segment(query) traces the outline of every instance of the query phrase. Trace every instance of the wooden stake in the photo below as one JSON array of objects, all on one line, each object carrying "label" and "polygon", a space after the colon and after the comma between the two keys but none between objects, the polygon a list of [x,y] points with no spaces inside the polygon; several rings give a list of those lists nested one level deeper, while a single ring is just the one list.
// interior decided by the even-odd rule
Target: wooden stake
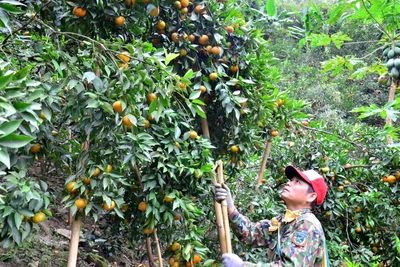
[{"label": "wooden stake", "polygon": [[156,243],[157,247],[158,257],[159,263],[159,267],[163,267],[163,262],[160,246],[157,234],[157,229],[155,228],[153,232],[154,236],[154,239]]},{"label": "wooden stake", "polygon": [[[392,79],[392,80],[389,93],[388,102],[393,101],[395,97],[395,93],[399,82],[397,79]],[[387,115],[386,119],[386,123],[388,126],[392,126],[393,125],[392,120]],[[387,142],[388,144],[392,144],[393,143],[393,139],[392,137],[388,135],[387,138]]]},{"label": "wooden stake", "polygon": [[217,226],[218,233],[221,250],[221,252],[222,254],[227,253],[226,239],[226,235],[224,225],[223,215],[222,211],[221,204],[216,201],[215,200],[214,206],[216,214]]},{"label": "wooden stake", "polygon": [[[229,219],[228,214],[227,201],[223,200],[221,203],[223,222],[225,236],[224,240],[226,245],[226,252],[231,253],[232,251],[230,233]],[[223,164],[221,160],[217,160],[217,167],[218,181],[221,185],[224,183],[223,174]]]},{"label": "wooden stake", "polygon": [[151,247],[151,241],[150,237],[147,237],[146,240],[146,247],[148,255],[149,261],[149,265],[150,267],[154,267],[155,266],[154,259]]},{"label": "wooden stake", "polygon": [[81,219],[79,217],[78,220],[77,220],[72,223],[71,236],[69,251],[69,255],[68,260],[67,267],[76,267],[78,251],[79,244],[80,232]]},{"label": "wooden stake", "polygon": [[262,178],[265,171],[265,167],[270,154],[271,147],[272,143],[272,141],[273,140],[269,139],[266,145],[264,154],[261,167],[259,172],[257,180],[257,184],[261,184]]}]

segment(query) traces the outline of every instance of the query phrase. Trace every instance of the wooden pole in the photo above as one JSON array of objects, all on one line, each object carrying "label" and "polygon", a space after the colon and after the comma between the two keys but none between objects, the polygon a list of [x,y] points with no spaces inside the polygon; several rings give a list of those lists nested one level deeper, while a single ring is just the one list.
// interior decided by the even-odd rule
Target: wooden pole
[{"label": "wooden pole", "polygon": [[[226,252],[231,253],[232,253],[231,241],[230,234],[230,230],[228,212],[227,203],[226,199],[221,202],[222,213],[223,219],[223,223],[225,235]],[[223,174],[223,165],[221,160],[217,160],[217,167],[218,181],[221,185],[224,183]]]},{"label": "wooden pole", "polygon": [[75,267],[77,262],[78,249],[79,245],[80,231],[81,220],[79,217],[79,219],[75,221],[72,223],[71,236],[69,251],[69,254],[67,267]]},{"label": "wooden pole", "polygon": [[160,246],[158,237],[157,233],[157,229],[155,228],[153,232],[154,236],[154,239],[156,243],[158,256],[159,263],[159,267],[163,267],[163,262]]},{"label": "wooden pole", "polygon": [[[395,97],[395,93],[399,82],[397,79],[392,79],[392,80],[389,93],[388,102],[393,101]],[[386,119],[386,123],[388,126],[392,126],[393,125],[392,120],[387,115]],[[393,143],[393,139],[392,137],[388,135],[387,138],[387,142],[388,144],[392,144]]]},{"label": "wooden pole", "polygon": [[216,201],[215,200],[214,206],[216,214],[217,226],[218,233],[221,250],[221,252],[222,254],[227,253],[226,240],[226,235],[224,227],[223,215],[222,211],[221,204]]},{"label": "wooden pole", "polygon": [[272,143],[272,141],[270,138],[267,142],[266,147],[265,145],[265,150],[263,158],[262,163],[258,176],[257,180],[257,184],[261,184],[262,178],[265,171],[265,167],[270,154],[271,147]]}]

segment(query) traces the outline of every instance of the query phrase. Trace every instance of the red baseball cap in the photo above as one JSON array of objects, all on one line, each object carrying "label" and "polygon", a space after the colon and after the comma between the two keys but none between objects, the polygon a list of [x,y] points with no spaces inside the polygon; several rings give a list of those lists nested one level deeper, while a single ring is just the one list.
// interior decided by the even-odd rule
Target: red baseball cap
[{"label": "red baseball cap", "polygon": [[316,194],[317,194],[316,203],[318,205],[322,204],[327,193],[327,186],[325,182],[324,177],[317,172],[313,170],[301,171],[291,165],[290,165],[285,168],[285,173],[288,178],[291,179],[295,176],[297,176],[301,178],[310,184]]}]

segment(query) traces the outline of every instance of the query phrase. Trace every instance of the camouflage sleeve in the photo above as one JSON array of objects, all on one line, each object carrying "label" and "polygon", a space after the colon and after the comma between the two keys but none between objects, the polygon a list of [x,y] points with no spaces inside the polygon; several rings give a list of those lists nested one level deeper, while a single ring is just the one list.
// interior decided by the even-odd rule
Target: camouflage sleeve
[{"label": "camouflage sleeve", "polygon": [[323,241],[324,237],[322,232],[316,228],[310,221],[302,221],[295,227],[294,227],[292,232],[287,234],[283,233],[281,245],[281,260],[267,263],[258,263],[256,264],[248,262],[244,262],[243,267],[276,267],[280,266],[285,267],[290,267],[313,266],[317,267],[322,266],[322,262],[324,250],[324,246]]},{"label": "camouflage sleeve", "polygon": [[242,215],[236,210],[229,215],[231,222],[231,226],[232,230],[239,239],[242,242],[248,245],[252,245],[254,247],[259,247],[264,246],[269,244],[270,234],[269,236],[268,229],[271,224],[270,220],[263,220],[256,223],[251,222],[248,217]]}]

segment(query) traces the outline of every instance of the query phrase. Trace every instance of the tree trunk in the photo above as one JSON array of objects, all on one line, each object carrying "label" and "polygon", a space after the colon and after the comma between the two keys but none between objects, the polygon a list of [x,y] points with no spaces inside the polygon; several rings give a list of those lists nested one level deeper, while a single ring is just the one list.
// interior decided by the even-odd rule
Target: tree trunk
[{"label": "tree trunk", "polygon": [[81,219],[79,217],[79,219],[73,222],[72,224],[71,235],[69,251],[68,263],[67,267],[76,267],[78,251],[79,244],[80,232]]},{"label": "tree trunk", "polygon": [[265,145],[265,150],[261,166],[258,176],[257,181],[258,186],[260,183],[261,185],[262,178],[265,171],[266,164],[269,157],[272,143],[272,140],[269,139],[267,142],[266,147]]}]

